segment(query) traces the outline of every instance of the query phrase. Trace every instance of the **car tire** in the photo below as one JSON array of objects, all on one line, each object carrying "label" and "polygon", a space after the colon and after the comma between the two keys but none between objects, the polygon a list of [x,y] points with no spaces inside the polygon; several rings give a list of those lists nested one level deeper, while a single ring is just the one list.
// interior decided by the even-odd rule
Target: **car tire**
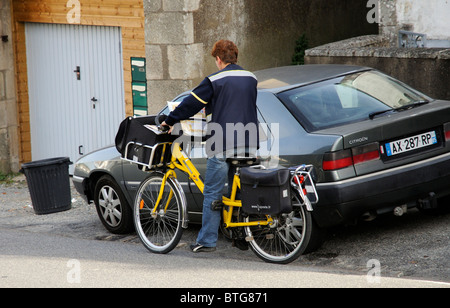
[{"label": "car tire", "polygon": [[309,242],[303,254],[306,254],[314,252],[320,248],[323,244],[325,241],[326,233],[326,229],[319,227],[313,217],[312,222],[312,226],[311,237]]},{"label": "car tire", "polygon": [[104,227],[110,232],[114,234],[128,234],[134,231],[132,210],[118,184],[108,175],[106,175],[101,177],[95,185],[94,196],[94,202],[96,206],[97,213]]}]

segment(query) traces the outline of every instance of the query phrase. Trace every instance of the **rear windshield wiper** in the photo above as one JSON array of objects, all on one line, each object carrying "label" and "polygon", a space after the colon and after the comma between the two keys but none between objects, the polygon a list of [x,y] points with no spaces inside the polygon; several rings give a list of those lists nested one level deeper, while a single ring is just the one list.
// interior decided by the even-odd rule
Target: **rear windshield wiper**
[{"label": "rear windshield wiper", "polygon": [[426,100],[420,100],[415,102],[414,103],[403,106],[397,108],[384,110],[371,113],[369,116],[370,119],[373,120],[375,116],[388,112],[395,111],[402,111],[407,110],[430,103]]},{"label": "rear windshield wiper", "polygon": [[412,109],[429,103],[429,101],[425,100],[419,100],[417,101],[416,101],[411,104],[406,105],[393,109],[395,111],[402,111]]},{"label": "rear windshield wiper", "polygon": [[369,114],[369,119],[373,120],[375,117],[375,116],[388,112],[393,111],[393,109],[386,109],[388,110],[384,110],[375,112]]}]

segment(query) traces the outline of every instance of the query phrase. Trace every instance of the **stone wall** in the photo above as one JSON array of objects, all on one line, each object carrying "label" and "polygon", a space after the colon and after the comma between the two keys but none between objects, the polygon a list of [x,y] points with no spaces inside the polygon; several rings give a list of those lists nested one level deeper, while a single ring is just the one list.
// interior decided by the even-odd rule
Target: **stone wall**
[{"label": "stone wall", "polygon": [[19,168],[18,137],[18,126],[16,106],[16,98],[14,71],[14,61],[12,41],[11,14],[11,5],[10,0],[0,0],[0,35],[2,36],[0,39],[0,172],[5,174],[12,171],[17,172]]},{"label": "stone wall", "polygon": [[370,35],[337,42],[317,47],[306,51],[305,64],[346,64],[373,67],[394,77],[400,80],[435,99],[443,99],[450,100],[450,49],[414,48],[402,48],[390,47],[390,37],[374,35]]},{"label": "stone wall", "polygon": [[201,77],[203,69],[201,59],[198,55],[203,53],[203,44],[195,42],[194,29],[193,12],[199,9],[200,0],[144,0],[145,24],[146,34],[145,41],[146,45],[148,92],[149,112],[152,113],[159,111],[166,101],[171,99],[183,89],[191,89],[194,85],[193,81]]},{"label": "stone wall", "polygon": [[378,25],[366,22],[367,10],[365,1],[351,0],[228,0],[144,0],[146,39],[147,72],[149,112],[154,114],[169,100],[179,93],[193,88],[206,76],[217,70],[210,54],[213,43],[220,39],[229,39],[235,41],[240,50],[239,64],[250,70],[255,70],[278,66],[290,65],[296,40],[303,34],[307,36],[311,46],[317,46],[322,44],[360,35],[378,33]]}]

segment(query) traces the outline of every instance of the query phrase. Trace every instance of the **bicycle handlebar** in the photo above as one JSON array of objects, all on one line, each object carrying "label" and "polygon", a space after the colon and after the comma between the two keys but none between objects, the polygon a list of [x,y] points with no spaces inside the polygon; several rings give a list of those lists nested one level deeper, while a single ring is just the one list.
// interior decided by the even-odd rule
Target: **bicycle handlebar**
[{"label": "bicycle handlebar", "polygon": [[170,130],[170,126],[166,125],[158,125],[158,130],[161,132],[168,132]]}]

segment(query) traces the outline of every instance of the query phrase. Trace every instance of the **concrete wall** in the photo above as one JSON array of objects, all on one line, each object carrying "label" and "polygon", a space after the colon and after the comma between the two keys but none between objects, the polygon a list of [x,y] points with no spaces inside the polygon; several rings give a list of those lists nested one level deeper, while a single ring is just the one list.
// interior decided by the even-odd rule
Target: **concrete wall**
[{"label": "concrete wall", "polygon": [[15,77],[14,76],[14,61],[12,41],[11,14],[11,5],[10,0],[0,0],[0,36],[7,36],[6,43],[0,39],[0,172],[5,174],[12,171],[17,172],[19,168],[18,137],[18,126],[16,104]]},{"label": "concrete wall", "polygon": [[329,44],[312,49],[306,51],[305,64],[346,64],[373,67],[394,77],[417,89],[433,98],[450,100],[450,49],[438,49],[418,48],[410,49],[389,47],[389,37],[375,35],[369,36],[359,37]]},{"label": "concrete wall", "polygon": [[213,43],[220,39],[229,39],[235,41],[240,50],[239,64],[252,71],[277,66],[290,65],[296,40],[305,32],[310,42],[310,47],[364,34],[378,33],[378,25],[367,23],[366,16],[368,11],[365,1],[357,0],[176,0],[144,0],[144,6],[146,22],[146,40],[149,113],[157,112],[169,100],[179,93],[190,89],[195,86],[206,76],[217,70],[210,54]]},{"label": "concrete wall", "polygon": [[369,24],[366,20],[367,9],[365,1],[353,0],[282,0],[278,1],[268,0],[232,0],[210,1],[201,1],[201,5],[198,11],[194,13],[195,23],[195,40],[204,43],[205,63],[208,72],[215,70],[214,61],[211,61],[210,50],[216,40],[220,38],[228,38],[236,42],[240,49],[240,64],[251,70],[256,70],[279,66],[290,65],[296,41],[302,34],[306,34],[310,47],[365,34],[373,34],[378,33],[378,26]]}]

